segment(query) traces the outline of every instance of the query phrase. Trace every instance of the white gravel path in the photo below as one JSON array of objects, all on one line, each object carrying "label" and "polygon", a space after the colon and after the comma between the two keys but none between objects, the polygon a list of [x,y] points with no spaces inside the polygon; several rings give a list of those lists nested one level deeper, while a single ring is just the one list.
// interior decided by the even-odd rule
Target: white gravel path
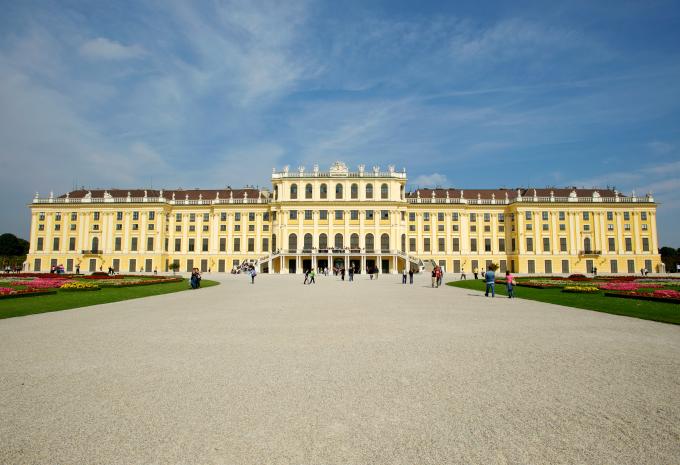
[{"label": "white gravel path", "polygon": [[382,276],[377,282],[358,276],[354,284],[320,276],[317,285],[304,287],[299,276],[259,276],[253,286],[242,276],[221,276],[222,285],[206,289],[0,321],[0,463],[5,464],[454,464],[680,464],[680,327],[517,299],[486,299],[479,293],[454,288],[430,289],[424,276],[413,286],[401,286],[399,276]]}]

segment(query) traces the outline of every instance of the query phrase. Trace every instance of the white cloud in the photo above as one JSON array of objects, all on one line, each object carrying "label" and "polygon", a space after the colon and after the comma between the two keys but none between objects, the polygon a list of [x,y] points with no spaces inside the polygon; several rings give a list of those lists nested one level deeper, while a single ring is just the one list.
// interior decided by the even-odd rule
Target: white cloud
[{"label": "white cloud", "polygon": [[133,45],[127,46],[105,38],[99,37],[83,43],[80,47],[79,52],[84,57],[93,60],[110,60],[112,61],[138,58],[146,54],[144,49],[137,45]]},{"label": "white cloud", "polygon": [[648,147],[653,153],[663,155],[673,152],[675,149],[674,145],[667,142],[661,141],[653,141],[647,144]]},{"label": "white cloud", "polygon": [[433,174],[419,175],[408,183],[422,188],[449,187],[449,183],[448,179],[445,175],[438,173],[431,173]]}]

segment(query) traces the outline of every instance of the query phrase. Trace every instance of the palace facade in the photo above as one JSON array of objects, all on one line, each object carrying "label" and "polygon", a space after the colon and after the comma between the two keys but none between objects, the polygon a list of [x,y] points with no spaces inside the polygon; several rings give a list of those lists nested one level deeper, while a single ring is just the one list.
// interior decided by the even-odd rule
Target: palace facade
[{"label": "palace facade", "polygon": [[487,268],[493,262],[505,270],[522,273],[584,273],[596,270],[607,273],[638,273],[643,267],[651,272],[662,271],[657,242],[656,205],[652,196],[627,196],[609,189],[541,188],[460,190],[435,188],[406,191],[406,171],[366,169],[362,164],[355,173],[338,161],[324,172],[316,166],[312,169],[272,171],[272,189],[162,190],[78,190],[56,197],[41,198],[37,193],[31,204],[31,226],[28,268],[32,271],[48,271],[52,266],[63,265],[66,270],[96,271],[111,268],[124,273],[178,270],[189,271],[195,266],[203,271],[226,272],[247,262],[255,265],[261,272],[298,273],[313,267],[354,266],[360,273],[377,266],[383,273],[396,273],[407,267],[441,265],[446,271],[457,273]]}]

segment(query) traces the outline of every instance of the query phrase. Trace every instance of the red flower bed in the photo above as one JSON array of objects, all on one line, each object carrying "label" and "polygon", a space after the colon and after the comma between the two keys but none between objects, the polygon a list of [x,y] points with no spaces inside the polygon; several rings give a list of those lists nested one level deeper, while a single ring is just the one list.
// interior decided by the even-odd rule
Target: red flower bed
[{"label": "red flower bed", "polygon": [[94,279],[98,280],[115,279],[121,279],[125,276],[119,275],[117,275],[99,274],[96,273],[91,275],[82,276],[81,279]]},{"label": "red flower bed", "polygon": [[9,277],[32,278],[60,279],[71,279],[77,275],[69,274],[43,273],[12,273],[7,275]]},{"label": "red flower bed", "polygon": [[123,281],[107,283],[101,283],[100,287],[112,288],[113,287],[129,287],[159,284],[177,282],[181,282],[183,278],[171,278],[151,279],[147,279],[142,280],[138,281]]},{"label": "red flower bed", "polygon": [[0,299],[27,297],[56,294],[57,291],[52,289],[25,289],[23,290],[13,290],[9,293],[0,293]]},{"label": "red flower bed", "polygon": [[651,292],[637,291],[623,291],[605,292],[604,296],[615,297],[628,298],[653,301],[659,302],[676,303],[680,304],[680,292],[673,290],[656,290]]},{"label": "red flower bed", "polygon": [[664,284],[648,283],[643,283],[629,282],[625,281],[623,282],[607,282],[597,285],[601,289],[607,290],[628,291],[636,291],[642,288],[662,288]]}]

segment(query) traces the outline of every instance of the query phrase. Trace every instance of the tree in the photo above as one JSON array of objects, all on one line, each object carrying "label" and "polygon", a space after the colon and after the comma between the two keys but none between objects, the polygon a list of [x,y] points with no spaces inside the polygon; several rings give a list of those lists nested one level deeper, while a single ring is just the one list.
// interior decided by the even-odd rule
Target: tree
[{"label": "tree", "polygon": [[658,250],[661,256],[661,260],[664,264],[667,272],[676,272],[676,268],[678,263],[680,263],[680,249],[676,249],[669,247],[662,247]]},{"label": "tree", "polygon": [[0,256],[11,257],[25,256],[29,250],[29,242],[25,240],[18,238],[14,235],[9,233],[0,235]]},{"label": "tree", "polygon": [[174,275],[178,269],[179,271],[180,266],[178,262],[173,262],[169,264],[169,267],[173,272]]}]

